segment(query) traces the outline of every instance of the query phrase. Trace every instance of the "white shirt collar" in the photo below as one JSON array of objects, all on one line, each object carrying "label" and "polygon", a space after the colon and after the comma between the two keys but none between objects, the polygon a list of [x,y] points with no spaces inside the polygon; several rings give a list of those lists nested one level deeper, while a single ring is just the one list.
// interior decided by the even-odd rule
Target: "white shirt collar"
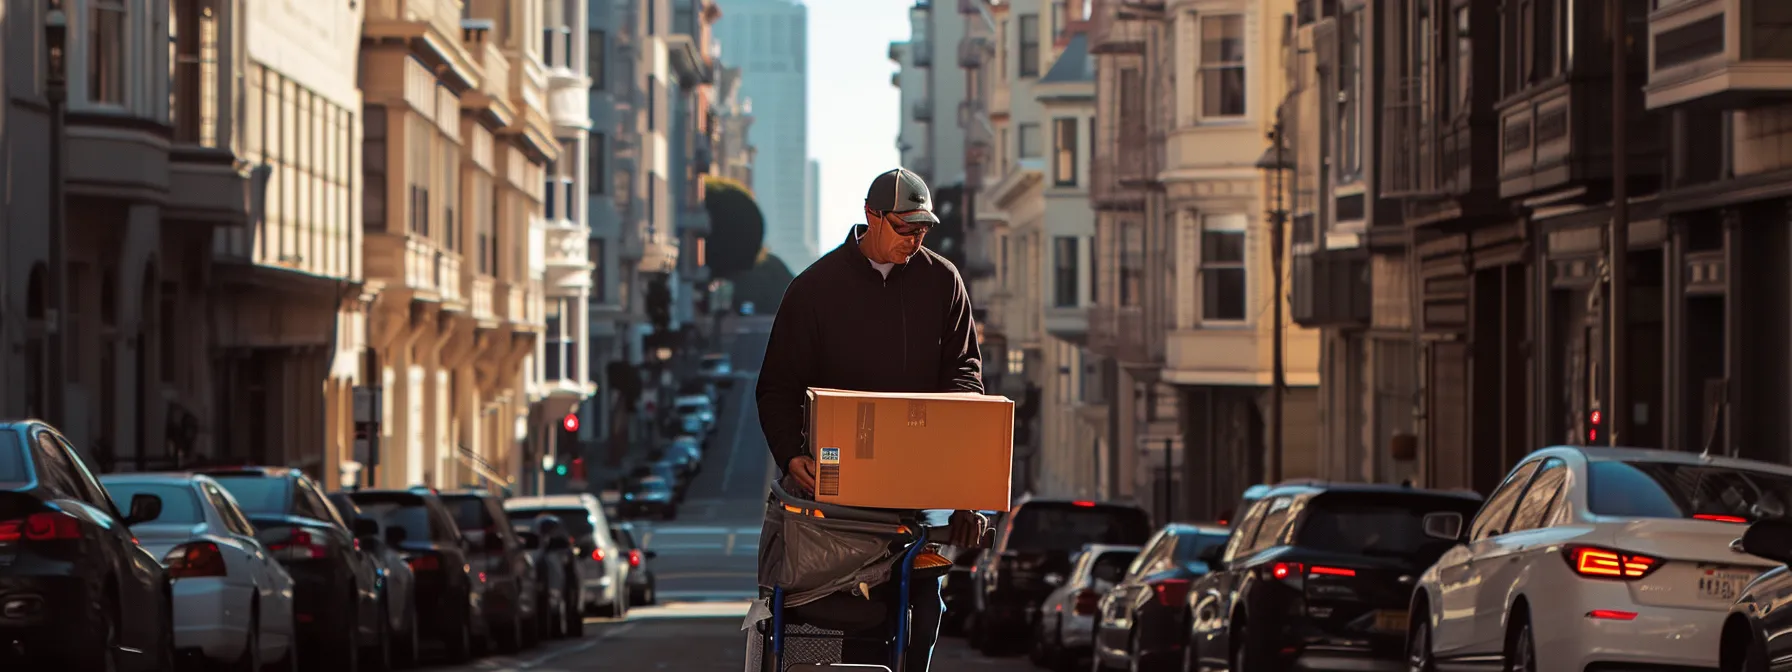
[{"label": "white shirt collar", "polygon": [[[894,264],[890,263],[882,263],[872,260],[867,257],[867,259],[874,269],[876,270],[887,280],[888,276],[893,269]],[[855,227],[854,232],[854,238],[855,244],[859,243],[866,232]]]}]

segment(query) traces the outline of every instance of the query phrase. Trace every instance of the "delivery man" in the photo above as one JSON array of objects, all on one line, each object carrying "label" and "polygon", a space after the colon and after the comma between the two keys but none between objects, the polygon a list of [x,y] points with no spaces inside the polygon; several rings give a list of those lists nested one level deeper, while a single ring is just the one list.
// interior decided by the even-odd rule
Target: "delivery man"
[{"label": "delivery man", "polygon": [[[761,425],[771,453],[782,471],[810,493],[815,492],[817,467],[804,438],[806,389],[814,387],[881,392],[983,392],[981,359],[968,293],[955,265],[922,245],[926,235],[937,222],[929,189],[918,175],[899,167],[876,177],[865,200],[866,225],[857,225],[843,243],[793,278],[777,310],[756,390]],[[912,627],[907,672],[927,671],[944,606],[938,580],[912,583]],[[952,544],[961,547],[977,547],[988,524],[978,513],[962,511],[951,514]],[[888,651],[861,651],[849,642],[843,662],[876,664],[886,662]]]}]

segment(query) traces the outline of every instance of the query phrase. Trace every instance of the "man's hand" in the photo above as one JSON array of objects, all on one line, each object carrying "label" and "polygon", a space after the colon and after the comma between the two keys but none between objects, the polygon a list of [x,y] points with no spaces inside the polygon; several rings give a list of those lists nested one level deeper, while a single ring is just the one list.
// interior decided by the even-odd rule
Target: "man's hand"
[{"label": "man's hand", "polygon": [[787,473],[794,477],[799,486],[812,496],[816,493],[817,485],[816,464],[812,456],[802,455],[791,459],[787,466]]},{"label": "man's hand", "polygon": [[950,544],[962,548],[980,548],[983,544],[983,537],[988,527],[986,519],[981,515],[972,511],[954,511],[949,520],[949,528]]}]

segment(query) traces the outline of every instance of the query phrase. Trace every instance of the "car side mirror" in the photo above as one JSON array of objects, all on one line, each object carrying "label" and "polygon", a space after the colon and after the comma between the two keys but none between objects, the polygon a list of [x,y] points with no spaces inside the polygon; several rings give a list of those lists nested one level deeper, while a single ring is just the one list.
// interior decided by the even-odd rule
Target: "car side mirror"
[{"label": "car side mirror", "polygon": [[385,529],[385,540],[388,545],[395,548],[399,547],[405,542],[408,535],[403,527],[392,526]]},{"label": "car side mirror", "polygon": [[1434,538],[1454,542],[1462,542],[1462,534],[1465,520],[1462,514],[1457,512],[1433,512],[1425,515],[1422,520],[1422,526],[1425,534]]},{"label": "car side mirror", "polygon": [[376,521],[366,518],[355,518],[353,525],[353,531],[356,538],[363,539],[377,539],[380,534],[380,526]]},{"label": "car side mirror", "polygon": [[129,511],[124,522],[126,526],[149,522],[159,518],[163,509],[163,500],[158,496],[146,493],[140,493],[132,496],[129,506]]},{"label": "car side mirror", "polygon": [[1761,520],[1750,525],[1739,541],[1742,550],[1746,553],[1792,566],[1792,522],[1777,520]]},{"label": "car side mirror", "polygon": [[531,550],[540,548],[541,544],[541,540],[540,536],[532,532],[519,532],[518,535],[523,547]]}]

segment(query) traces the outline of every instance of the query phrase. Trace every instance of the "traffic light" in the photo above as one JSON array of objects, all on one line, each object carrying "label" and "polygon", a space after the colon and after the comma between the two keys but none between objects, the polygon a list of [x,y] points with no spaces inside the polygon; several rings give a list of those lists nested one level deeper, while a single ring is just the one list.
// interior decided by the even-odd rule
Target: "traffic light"
[{"label": "traffic light", "polygon": [[586,476],[586,467],[584,457],[578,457],[573,460],[571,472],[573,480],[585,480]]},{"label": "traffic light", "polygon": [[1595,409],[1590,412],[1589,417],[1588,434],[1587,445],[1597,445],[1602,427],[1603,413],[1599,410]]},{"label": "traffic light", "polygon": [[568,467],[563,463],[555,465],[555,471],[556,475],[565,476],[568,472]]}]

